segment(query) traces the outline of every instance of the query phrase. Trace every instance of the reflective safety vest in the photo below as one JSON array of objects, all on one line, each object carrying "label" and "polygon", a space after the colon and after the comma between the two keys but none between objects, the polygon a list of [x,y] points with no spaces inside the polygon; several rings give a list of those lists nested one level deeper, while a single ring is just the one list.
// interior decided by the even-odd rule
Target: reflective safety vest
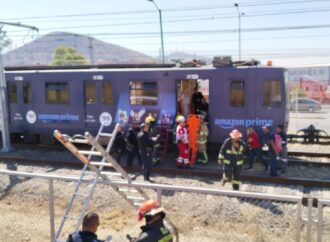
[{"label": "reflective safety vest", "polygon": [[202,124],[199,131],[198,142],[198,151],[201,152],[205,151],[206,149],[207,138],[209,133],[209,131],[207,125],[204,123],[202,123]]},{"label": "reflective safety vest", "polygon": [[238,149],[233,149],[233,146],[231,138],[229,138],[225,140],[221,148],[219,153],[218,160],[223,160],[225,165],[235,164],[241,166],[239,165],[243,165],[244,160],[243,159],[243,152],[245,148],[245,144],[241,141],[239,141],[239,145]]}]

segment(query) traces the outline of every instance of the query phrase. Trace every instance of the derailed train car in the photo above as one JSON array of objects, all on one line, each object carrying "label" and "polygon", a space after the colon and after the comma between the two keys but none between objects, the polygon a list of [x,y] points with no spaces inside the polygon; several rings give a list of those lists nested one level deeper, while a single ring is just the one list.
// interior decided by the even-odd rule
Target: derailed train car
[{"label": "derailed train car", "polygon": [[191,96],[195,87],[198,86],[209,104],[209,142],[216,143],[222,142],[233,127],[243,131],[250,125],[257,128],[267,124],[273,125],[286,123],[286,97],[285,70],[281,68],[256,66],[214,68],[216,67],[202,67],[182,68],[166,66],[145,66],[141,67],[129,66],[122,68],[114,66],[67,69],[40,67],[24,68],[18,69],[6,68],[5,75],[7,84],[8,96],[9,123],[10,131],[13,136],[23,136],[27,139],[33,139],[40,136],[41,142],[50,143],[54,128],[69,134],[81,133],[85,131],[96,132],[103,121],[110,131],[118,121],[127,126],[133,119],[142,122],[150,112],[157,117],[158,125],[164,117],[173,123],[175,115],[180,111],[180,98],[183,92],[187,93]]}]

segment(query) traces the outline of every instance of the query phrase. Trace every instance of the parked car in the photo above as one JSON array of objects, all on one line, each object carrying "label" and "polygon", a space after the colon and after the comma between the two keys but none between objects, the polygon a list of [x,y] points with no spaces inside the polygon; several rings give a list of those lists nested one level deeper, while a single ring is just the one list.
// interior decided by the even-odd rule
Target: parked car
[{"label": "parked car", "polygon": [[297,108],[297,111],[306,111],[311,113],[316,111],[320,111],[321,109],[321,103],[315,100],[308,98],[298,98],[290,100],[290,110],[292,111],[296,111]]}]

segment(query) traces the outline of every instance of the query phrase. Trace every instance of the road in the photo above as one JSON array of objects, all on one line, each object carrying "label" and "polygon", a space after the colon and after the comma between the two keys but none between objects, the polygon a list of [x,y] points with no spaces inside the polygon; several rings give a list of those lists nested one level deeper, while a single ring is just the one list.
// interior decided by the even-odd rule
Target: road
[{"label": "road", "polygon": [[324,130],[329,136],[330,134],[330,105],[322,105],[322,109],[323,110],[312,113],[304,112],[290,112],[289,115],[289,122],[288,133],[295,133],[299,130],[307,127],[312,124],[318,129]]}]

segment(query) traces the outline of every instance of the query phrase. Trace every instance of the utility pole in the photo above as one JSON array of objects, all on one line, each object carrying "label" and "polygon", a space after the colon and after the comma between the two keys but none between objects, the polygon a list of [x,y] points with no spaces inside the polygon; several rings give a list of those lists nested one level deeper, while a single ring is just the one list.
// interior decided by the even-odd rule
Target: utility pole
[{"label": "utility pole", "polygon": [[94,57],[93,42],[93,37],[89,36],[88,38],[89,40],[89,48],[90,60],[90,64],[93,65],[95,64]]},{"label": "utility pole", "polygon": [[162,60],[162,62],[164,65],[165,61],[164,45],[163,30],[162,17],[162,13],[161,9],[159,9],[157,5],[154,1],[155,0],[147,0],[153,3],[157,10],[159,14],[160,29],[161,43],[161,49],[162,55],[161,53]]},{"label": "utility pole", "polygon": [[239,41],[238,39],[239,44],[238,42],[239,48],[238,46],[239,52],[238,50],[239,54],[239,61],[241,61],[241,18],[244,14],[245,13],[241,13],[239,8],[239,4],[237,3],[236,3],[233,5],[237,8],[238,18],[238,31]]},{"label": "utility pole", "polygon": [[[0,107],[2,112],[0,119],[1,130],[2,136],[3,148],[2,146],[1,152],[9,152],[11,148],[10,140],[10,136],[8,123],[9,117],[8,119],[7,98],[7,91],[3,65],[2,58],[2,49],[0,49]],[[31,29],[37,31],[39,30],[35,27],[18,23],[14,23],[2,22],[0,20],[0,35],[1,37],[3,26],[8,25],[18,27]],[[0,44],[0,48],[1,48],[1,42]]]}]

